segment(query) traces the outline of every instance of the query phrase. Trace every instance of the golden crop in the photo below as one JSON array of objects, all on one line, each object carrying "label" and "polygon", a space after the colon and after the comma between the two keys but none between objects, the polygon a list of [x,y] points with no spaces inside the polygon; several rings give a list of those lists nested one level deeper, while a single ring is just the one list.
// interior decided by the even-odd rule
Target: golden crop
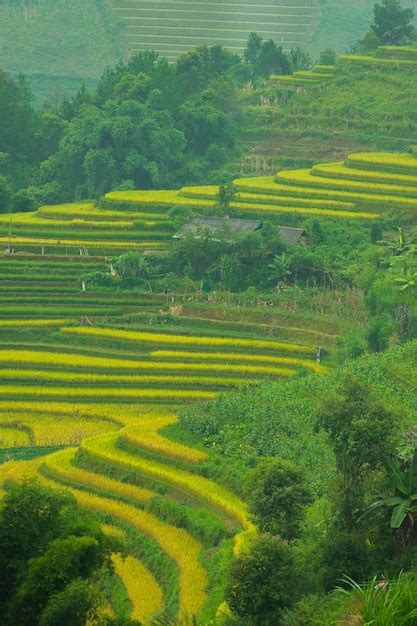
[{"label": "golden crop", "polygon": [[[78,382],[88,384],[93,384],[98,383],[103,384],[119,383],[144,385],[148,384],[173,385],[182,386],[180,385],[213,386],[238,386],[250,382],[256,382],[256,380],[248,379],[222,377],[198,376],[164,375],[124,375],[69,372],[20,369],[16,370],[12,369],[2,369],[0,372],[0,380],[34,380],[42,382],[54,382],[59,381],[65,383],[73,383]],[[143,369],[153,369],[155,364],[151,364],[149,368],[143,366]],[[181,369],[181,364],[176,364],[176,369]],[[165,369],[162,363],[160,369]]]},{"label": "golden crop", "polygon": [[293,182],[296,184],[304,184],[321,186],[327,188],[334,188],[344,190],[351,192],[362,192],[361,197],[374,198],[379,194],[384,194],[385,202],[389,201],[390,203],[397,202],[397,196],[408,196],[415,197],[414,204],[417,205],[417,190],[411,186],[382,184],[382,183],[367,182],[348,180],[334,179],[330,177],[315,176],[308,170],[291,170],[289,171],[282,171],[277,174],[276,180],[281,181]]},{"label": "golden crop", "polygon": [[176,467],[130,454],[117,447],[118,435],[109,434],[99,437],[90,438],[83,441],[81,447],[90,455],[106,462],[126,469],[135,470],[162,482],[174,485],[185,492],[191,492],[201,500],[220,509],[240,523],[245,529],[249,529],[251,526],[248,520],[247,506],[238,497],[228,490],[215,482],[201,476]]},{"label": "golden crop", "polygon": [[168,425],[176,423],[177,419],[175,416],[170,418],[161,418],[150,421],[141,421],[122,432],[121,438],[136,447],[141,448],[162,456],[177,459],[183,462],[192,463],[199,463],[203,461],[207,458],[207,454],[203,451],[180,444],[161,435],[158,431]]},{"label": "golden crop", "polygon": [[376,169],[381,168],[388,168],[408,170],[410,173],[414,171],[414,176],[417,176],[417,158],[409,154],[382,152],[371,152],[367,153],[356,153],[348,156],[348,162],[356,164],[359,166],[371,166]]},{"label": "golden crop", "polygon": [[[171,558],[178,567],[180,576],[180,611],[188,615],[197,615],[205,603],[206,597],[207,575],[199,560],[201,545],[185,531],[165,523],[153,515],[130,505],[82,491],[78,489],[70,488],[80,505],[106,516],[111,516],[118,519],[154,539],[165,553]],[[54,481],[47,480],[45,484],[57,485]]]},{"label": "golden crop", "polygon": [[216,393],[211,391],[193,390],[157,389],[100,388],[50,387],[18,385],[0,385],[0,395],[8,397],[21,397],[30,396],[31,398],[42,397],[87,398],[96,399],[99,394],[99,398],[113,398],[114,400],[128,398],[146,398],[150,399],[167,398],[171,398],[175,400],[198,399],[202,400],[214,398]]},{"label": "golden crop", "polygon": [[306,353],[313,353],[314,349],[310,346],[274,341],[265,340],[223,337],[195,336],[179,335],[139,331],[126,331],[117,329],[103,328],[69,327],[61,329],[64,333],[111,338],[129,341],[147,343],[173,344],[213,346],[225,346],[256,349],[264,349],[274,351],[280,351]]},{"label": "golden crop", "polygon": [[112,560],[116,574],[121,580],[125,587],[132,605],[131,619],[138,620],[142,623],[147,623],[153,616],[162,611],[164,605],[163,600],[163,593],[158,583],[153,575],[147,567],[136,558],[130,555],[123,557],[119,554],[112,554]]},{"label": "golden crop", "polygon": [[354,169],[354,164],[348,160],[346,166],[342,163],[336,163],[318,165],[311,168],[314,175],[321,175],[345,179],[375,182],[381,182],[387,184],[400,184],[417,185],[417,176],[413,177],[408,175],[390,173],[386,171],[381,171],[362,169]]},{"label": "golden crop", "polygon": [[0,328],[5,327],[35,327],[60,326],[69,324],[74,320],[66,319],[24,319],[20,320],[16,319],[14,320],[0,320]]},{"label": "golden crop", "polygon": [[278,356],[274,356],[258,354],[237,353],[231,352],[203,352],[187,351],[165,350],[151,351],[151,356],[156,358],[173,359],[188,359],[197,360],[202,363],[207,360],[224,361],[238,361],[241,363],[247,362],[266,363],[281,365],[286,365],[298,367],[304,367],[312,370],[316,372],[322,372],[327,371],[325,367],[310,359],[304,358],[297,358]]}]

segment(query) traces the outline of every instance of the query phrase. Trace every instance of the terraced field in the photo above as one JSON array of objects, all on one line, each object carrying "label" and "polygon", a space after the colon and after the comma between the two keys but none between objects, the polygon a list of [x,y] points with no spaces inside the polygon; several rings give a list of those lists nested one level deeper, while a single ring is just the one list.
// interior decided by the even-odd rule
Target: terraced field
[{"label": "terraced field", "polygon": [[[201,302],[176,294],[175,304],[181,303],[181,314],[173,315],[166,294],[122,290],[106,292],[89,283],[83,292],[83,275],[102,269],[108,256],[130,249],[167,251],[174,227],[167,215],[174,205],[209,213],[215,203],[216,187],[191,187],[177,191],[111,192],[98,208],[89,203],[41,208],[36,214],[3,216],[0,221],[4,249],[1,256],[0,315],[0,484],[34,474],[51,486],[69,488],[82,505],[96,512],[108,531],[126,535],[129,557],[113,556],[115,571],[128,603],[128,613],[146,623],[159,614],[165,621],[179,615],[186,625],[196,616],[205,625],[223,602],[223,581],[218,565],[245,548],[256,530],[250,522],[245,503],[210,474],[210,451],[178,440],[177,411],[184,403],[209,400],[224,391],[266,379],[285,380],[302,371],[311,376],[322,375],[329,367],[326,359],[346,321],[259,304],[238,306]],[[239,193],[231,208],[237,216],[285,216],[296,221],[310,215],[369,222],[387,210],[417,210],[417,158],[409,154],[354,154],[343,163],[321,165],[306,171],[290,171],[271,177],[236,180]],[[317,345],[324,347],[324,361],[316,363]],[[80,326],[78,318],[91,317],[93,325]]]},{"label": "terraced field", "polygon": [[[317,165],[310,169],[281,171],[275,176],[243,178],[234,181],[238,194],[229,206],[234,216],[267,217],[278,217],[283,214],[290,215],[294,218],[311,216],[328,218],[371,221],[380,218],[385,212],[393,209],[405,211],[412,216],[417,209],[417,157],[411,154],[387,153],[357,153],[348,157],[345,162]],[[215,186],[185,187],[168,198],[161,195],[161,204],[168,208],[173,205],[187,207],[200,204],[200,211],[207,212],[213,204],[219,189]],[[109,207],[143,207],[148,198],[140,191],[107,193],[106,202]]]},{"label": "terraced field", "polygon": [[[147,624],[157,615],[163,615],[162,621],[178,616],[183,624],[190,624],[196,615],[203,625],[214,615],[223,598],[223,581],[216,567],[217,560],[243,549],[255,530],[248,518],[245,504],[225,487],[206,476],[207,452],[178,442],[164,433],[175,425],[177,408],[185,402],[210,399],[221,391],[247,385],[262,378],[288,378],[302,368],[313,373],[325,372],[325,366],[315,362],[315,345],[273,340],[242,333],[185,333],[135,326],[135,331],[105,326],[106,317],[100,317],[100,327],[79,327],[72,318],[48,319],[38,312],[38,318],[20,319],[16,316],[0,323],[2,346],[0,353],[0,442],[4,453],[0,467],[0,482],[19,480],[25,475],[34,475],[50,486],[70,489],[81,505],[94,511],[110,531],[126,533],[129,555],[125,561],[117,554],[113,555],[116,575],[129,603],[129,614]],[[33,461],[15,461],[25,449],[29,459],[38,449],[43,456]],[[38,260],[37,273],[52,271],[45,254],[45,269]],[[48,455],[48,445],[63,450]]]},{"label": "terraced field", "polygon": [[[6,336],[14,347],[1,349],[0,430],[3,446],[62,446],[63,450],[30,464],[10,462],[2,466],[3,477],[15,480],[24,475],[27,467],[50,485],[69,487],[82,506],[92,509],[107,523],[138,534],[141,539],[132,539],[130,555],[125,563],[115,554],[116,572],[131,599],[131,614],[147,622],[151,616],[162,611],[167,616],[180,615],[186,624],[195,615],[204,616],[202,622],[216,610],[212,602],[221,602],[221,581],[210,565],[216,550],[240,551],[255,530],[249,520],[245,504],[226,488],[205,476],[204,465],[207,455],[206,451],[189,447],[164,436],[164,429],[176,424],[175,412],[180,402],[213,398],[221,390],[248,384],[263,377],[274,378],[290,377],[301,367],[319,373],[326,368],[316,363],[312,346],[261,339],[196,335],[67,326],[45,338],[45,326],[39,326],[39,342],[29,350],[25,340],[25,326]],[[141,573],[149,590],[149,600],[143,604],[143,587],[134,584],[135,573]],[[172,574],[161,571],[159,552],[164,554]],[[213,525],[216,531],[213,537],[208,532]],[[63,349],[59,342],[71,342]]]},{"label": "terraced field", "polygon": [[302,44],[311,36],[317,24],[320,12],[320,3],[316,0],[264,0],[260,3],[256,3],[251,0],[195,0],[174,0],[151,2],[144,0],[112,0],[115,13],[125,24],[124,37],[127,49],[131,53],[146,49],[154,50],[170,60],[177,58],[180,54],[202,45],[223,45],[238,53],[243,51],[250,33],[256,32],[266,39],[272,39],[281,43],[286,50]]},{"label": "terraced field", "polygon": [[[242,175],[273,174],[278,169],[310,166],[322,160],[343,160],[349,152],[369,150],[406,150],[417,135],[417,127],[413,114],[416,104],[415,84],[417,67],[416,47],[381,46],[373,56],[345,55],[339,57],[336,66],[315,66],[311,72],[297,72],[288,76],[271,76],[268,86],[246,95],[246,120],[241,140],[249,149],[239,164]],[[402,110],[396,105],[399,84],[402,92]],[[381,97],[380,84],[384,84],[384,97]]]}]

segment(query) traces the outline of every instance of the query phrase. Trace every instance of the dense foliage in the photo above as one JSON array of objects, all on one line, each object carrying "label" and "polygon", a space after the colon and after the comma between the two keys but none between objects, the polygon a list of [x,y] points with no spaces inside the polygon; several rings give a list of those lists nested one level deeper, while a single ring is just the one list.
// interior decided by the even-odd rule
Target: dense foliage
[{"label": "dense foliage", "polygon": [[[323,592],[334,587],[344,575],[362,581],[382,571],[393,576],[413,561],[416,547],[416,533],[410,532],[416,513],[410,499],[412,492],[401,486],[409,482],[414,445],[412,414],[416,401],[414,389],[408,386],[408,377],[414,380],[416,345],[413,343],[381,355],[359,359],[331,375],[280,383],[268,383],[246,391],[222,396],[203,408],[193,407],[182,412],[181,421],[183,426],[203,438],[208,448],[216,450],[227,467],[224,477],[238,489],[240,476],[247,474],[246,496],[260,526],[277,537],[286,536],[288,527],[283,518],[285,510],[293,516],[289,528],[294,531],[301,525],[301,534],[287,545],[294,569],[286,574],[290,578],[295,575],[294,594],[303,596],[294,609],[288,610],[278,623],[314,625],[333,615],[335,620],[349,613],[344,597],[325,596]],[[237,559],[231,571],[229,594],[233,596],[233,609],[237,616],[246,616],[248,625],[266,614],[266,609],[248,604],[256,601],[246,588],[247,580],[257,575],[256,565],[250,565],[258,548],[254,547],[249,556]],[[314,494],[314,503],[308,507],[307,519],[303,519],[301,503],[306,501],[292,462],[287,465],[277,457],[297,462],[298,473],[302,467]],[[389,520],[395,503],[400,531]],[[269,593],[269,575],[265,564],[265,593]],[[399,367],[405,377],[399,386],[396,376]],[[278,508],[274,518],[272,509],[281,497],[284,502]],[[398,515],[405,505],[411,517]],[[236,584],[241,595],[234,598]],[[273,587],[278,595],[280,587],[275,583]],[[393,472],[397,477],[393,492]],[[323,428],[328,434],[322,440]],[[399,449],[404,460],[398,460]]]},{"label": "dense foliage", "polygon": [[109,565],[109,546],[96,521],[80,511],[71,496],[51,490],[35,483],[27,483],[11,487],[5,498],[0,517],[0,550],[2,569],[0,592],[1,624],[13,626],[18,623],[23,625],[56,626],[67,622],[75,626],[83,626],[88,618],[90,624],[99,624],[99,610],[105,601],[94,582],[94,578],[99,569]]}]

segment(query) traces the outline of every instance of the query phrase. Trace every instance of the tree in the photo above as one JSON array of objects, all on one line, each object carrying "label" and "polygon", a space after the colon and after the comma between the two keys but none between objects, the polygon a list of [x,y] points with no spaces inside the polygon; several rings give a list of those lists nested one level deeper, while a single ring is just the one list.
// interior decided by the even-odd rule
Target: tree
[{"label": "tree", "polygon": [[[271,73],[280,74],[287,74],[291,73],[291,63],[289,58],[283,51],[282,45],[280,47],[272,40],[263,41],[262,37],[255,33],[251,33],[244,53],[244,57],[251,69],[251,73],[254,78],[262,77],[267,79]],[[307,62],[308,56],[300,49],[295,49],[293,53],[295,59],[301,63]]]},{"label": "tree", "polygon": [[62,522],[62,513],[65,507],[75,502],[70,496],[53,491],[35,483],[26,483],[20,486],[13,486],[5,496],[3,508],[0,519],[0,561],[2,565],[2,575],[0,579],[0,607],[4,606],[6,599],[12,595],[17,585],[18,580],[30,559],[35,557],[45,549],[49,542],[58,536]]},{"label": "tree", "polygon": [[298,46],[290,50],[289,56],[289,60],[293,71],[303,70],[307,70],[311,69],[312,65],[312,60],[309,54],[304,51],[301,47]]},{"label": "tree", "polygon": [[375,222],[375,221],[371,224],[370,233],[370,241],[371,243],[376,244],[382,241],[383,235],[383,228],[381,222]]},{"label": "tree", "polygon": [[244,51],[244,58],[246,62],[251,66],[253,71],[257,64],[261,50],[263,40],[261,36],[254,32],[251,32],[248,39],[247,45]]},{"label": "tree", "polygon": [[11,204],[12,196],[12,192],[10,184],[9,179],[2,175],[0,175],[0,213],[5,213],[9,211]]},{"label": "tree", "polygon": [[401,463],[391,458],[386,460],[385,465],[388,481],[394,495],[386,496],[381,496],[372,504],[367,508],[366,512],[370,512],[377,509],[384,508],[391,511],[390,527],[394,531],[397,544],[397,557],[400,557],[412,540],[415,540],[417,532],[417,450],[415,450],[412,457],[407,461]]},{"label": "tree", "polygon": [[91,626],[95,625],[98,615],[98,609],[102,606],[103,600],[97,590],[88,580],[76,579],[70,583],[61,591],[53,595],[40,616],[39,626],[62,626],[65,624],[71,624],[71,626],[83,626],[87,623]]},{"label": "tree", "polygon": [[365,481],[372,471],[382,467],[385,460],[392,451],[397,421],[395,416],[380,400],[376,399],[374,393],[355,376],[347,376],[339,387],[337,395],[324,399],[317,413],[318,426],[326,431],[333,449],[340,478],[340,513],[347,532],[353,532],[355,513],[362,505]]},{"label": "tree", "polygon": [[255,67],[256,75],[267,78],[272,74],[291,74],[291,65],[287,56],[283,51],[282,46],[277,46],[273,40],[268,40],[263,42],[257,63]]},{"label": "tree", "polygon": [[46,551],[40,556],[34,559],[29,563],[27,575],[18,590],[9,607],[9,623],[13,623],[13,616],[19,615],[19,626],[33,626],[33,615],[41,615],[53,596],[63,591],[72,581],[80,579],[86,580],[103,565],[105,555],[99,543],[95,538],[86,536],[77,537],[71,536],[66,538],[59,538],[52,542]]},{"label": "tree", "polygon": [[274,626],[278,624],[283,611],[294,604],[297,598],[297,579],[292,550],[288,543],[279,537],[264,535],[253,542],[248,553],[243,554],[233,561],[230,569],[226,593],[226,599],[232,611],[238,616],[247,620],[251,624],[258,626]]},{"label": "tree", "polygon": [[[20,626],[39,626],[45,610],[52,619],[59,607],[65,605],[67,614],[71,614],[70,599],[76,602],[72,606],[74,617],[86,601],[86,594],[76,594],[66,587],[79,579],[91,583],[98,569],[109,565],[110,546],[108,540],[102,533],[99,522],[78,507],[72,496],[42,486],[35,482],[30,482],[11,487],[4,499],[4,504],[0,514],[0,559],[3,574],[0,578],[0,623],[5,626],[16,626],[16,615]],[[97,590],[88,594],[91,610],[99,597]],[[75,625],[75,621],[63,621],[57,623]],[[54,622],[44,621],[45,626]]]},{"label": "tree", "polygon": [[230,203],[235,199],[237,195],[237,191],[235,185],[232,183],[228,183],[220,185],[216,198],[216,204],[219,210],[224,214],[228,212],[230,208]]},{"label": "tree", "polygon": [[371,26],[372,31],[375,33],[381,45],[400,45],[409,42],[415,32],[415,29],[411,22],[414,16],[414,8],[403,8],[399,0],[382,0],[381,4],[376,3],[374,6],[374,22]]},{"label": "tree", "polygon": [[336,64],[337,57],[335,51],[329,48],[321,52],[319,59],[319,64],[327,66],[334,65]]},{"label": "tree", "polygon": [[258,463],[255,469],[249,473],[246,485],[247,501],[255,523],[263,532],[278,534],[285,539],[290,540],[295,538],[299,534],[300,524],[305,506],[312,500],[305,484],[303,474],[294,463],[278,458],[263,458]]},{"label": "tree", "polygon": [[125,283],[136,283],[140,280],[148,281],[150,273],[150,263],[144,255],[134,251],[129,251],[118,258],[114,263],[114,267]]},{"label": "tree", "polygon": [[14,194],[13,199],[12,205],[15,212],[31,212],[36,210],[39,206],[36,198],[33,192],[27,189],[23,189]]},{"label": "tree", "polygon": [[412,271],[408,271],[404,277],[398,278],[395,279],[396,283],[400,286],[400,291],[417,291],[417,270]]},{"label": "tree", "polygon": [[368,345],[370,351],[376,353],[384,352],[388,348],[389,342],[389,338],[391,331],[391,326],[385,317],[381,316],[373,317],[370,322],[367,330],[366,337]]}]

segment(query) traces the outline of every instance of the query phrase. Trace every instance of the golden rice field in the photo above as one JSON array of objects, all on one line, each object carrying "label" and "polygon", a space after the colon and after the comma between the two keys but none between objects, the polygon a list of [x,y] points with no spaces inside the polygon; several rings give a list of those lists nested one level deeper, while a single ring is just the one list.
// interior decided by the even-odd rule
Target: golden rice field
[{"label": "golden rice field", "polygon": [[[28,473],[52,487],[70,489],[81,505],[97,513],[108,532],[125,533],[132,528],[138,537],[146,538],[164,554],[174,571],[172,589],[163,584],[156,566],[133,551],[125,558],[113,554],[114,567],[131,602],[131,616],[145,623],[166,608],[170,597],[177,597],[176,615],[197,619],[210,605],[209,590],[214,583],[207,564],[219,546],[206,546],[193,526],[175,525],[161,509],[156,513],[149,509],[157,497],[211,514],[231,533],[235,554],[245,550],[256,533],[245,503],[234,493],[208,476],[206,467],[211,451],[174,440],[178,410],[185,402],[205,402],[227,390],[265,379],[290,377],[301,371],[312,376],[323,375],[329,367],[316,361],[317,345],[292,342],[288,333],[280,339],[269,338],[266,331],[231,332],[220,320],[214,335],[195,327],[163,327],[138,320],[130,330],[125,318],[131,295],[92,292],[94,326],[80,326],[78,316],[87,315],[88,300],[80,299],[80,277],[121,251],[136,249],[144,252],[168,249],[174,230],[167,211],[178,205],[206,215],[216,202],[216,186],[199,186],[176,191],[115,192],[108,194],[99,207],[90,202],[41,207],[36,213],[15,217],[10,240],[8,218],[0,216],[0,242],[8,252],[0,256],[0,266],[7,277],[0,289],[5,309],[14,300],[14,313],[0,313],[0,447],[13,459],[0,464],[0,497],[9,480],[19,480]],[[311,169],[235,181],[238,195],[231,207],[231,214],[255,217],[285,214],[290,220],[314,215],[328,219],[376,219],[389,208],[417,210],[417,172],[411,155],[350,155],[344,164],[324,164]],[[42,446],[62,446],[62,450],[26,461],[13,460],[16,452],[34,453]],[[139,294],[151,311],[160,312],[159,294]],[[111,313],[100,305],[112,301]]]},{"label": "golden rice field", "polygon": [[[74,337],[76,350],[52,350],[39,344],[39,349],[16,346],[0,350],[0,437],[4,425],[4,447],[16,443],[21,446],[58,444],[76,446],[27,463],[11,462],[0,465],[0,480],[23,477],[25,467],[36,473],[46,485],[70,489],[80,504],[96,512],[108,524],[118,523],[152,539],[171,561],[179,576],[177,615],[191,619],[203,611],[207,601],[208,574],[201,562],[203,547],[197,537],[145,509],[156,496],[153,485],[158,485],[189,505],[213,512],[235,531],[234,550],[236,554],[247,547],[256,530],[249,519],[245,503],[226,488],[201,475],[199,467],[207,459],[207,452],[190,447],[166,437],[163,429],[176,424],[176,406],[185,402],[212,398],[222,389],[250,383],[263,377],[291,375],[304,366],[314,374],[325,370],[313,360],[313,347],[274,341],[136,331],[133,335],[134,347],[128,357],[121,358],[126,341],[117,329],[97,329],[101,350],[94,346],[88,333],[72,333],[68,325],[60,331],[51,324],[48,331],[34,325],[22,326],[21,331],[54,332],[56,337]],[[157,571],[130,553],[126,559],[113,555],[115,570],[125,588],[132,607],[131,615],[147,623],[151,616],[164,610],[167,590],[159,583]],[[119,473],[135,477],[133,483],[118,480]],[[9,439],[16,432],[24,433],[25,441]],[[81,451],[84,466],[77,465],[77,450]],[[8,428],[11,422],[25,430],[18,431]]]},{"label": "golden rice field", "polygon": [[121,579],[126,588],[132,607],[131,618],[142,623],[146,623],[163,609],[163,593],[156,579],[146,566],[133,556],[129,555],[125,557],[118,554],[114,554],[112,560],[115,570],[116,575]]}]

